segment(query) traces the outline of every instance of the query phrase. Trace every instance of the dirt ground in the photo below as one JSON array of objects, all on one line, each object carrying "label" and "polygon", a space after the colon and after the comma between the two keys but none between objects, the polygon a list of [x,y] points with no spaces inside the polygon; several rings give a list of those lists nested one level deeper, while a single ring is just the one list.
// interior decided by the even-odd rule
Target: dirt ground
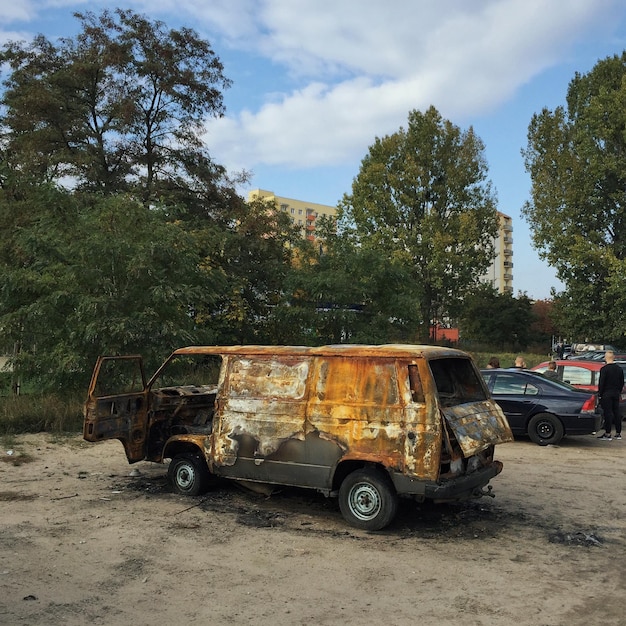
[{"label": "dirt ground", "polygon": [[603,442],[591,436],[565,439],[560,446],[540,447],[525,439],[498,447],[497,457],[505,463],[503,473],[492,481],[495,497],[454,505],[420,505],[404,501],[395,522],[382,532],[370,533],[346,526],[335,501],[309,491],[286,490],[268,497],[246,491],[229,482],[196,499],[171,493],[164,466],[146,463],[128,465],[120,442],[86,443],[79,436],[54,440],[50,435],[19,436],[0,451],[0,625],[57,625],[250,624],[254,625],[417,624],[616,625],[626,623],[626,491],[626,441]]}]

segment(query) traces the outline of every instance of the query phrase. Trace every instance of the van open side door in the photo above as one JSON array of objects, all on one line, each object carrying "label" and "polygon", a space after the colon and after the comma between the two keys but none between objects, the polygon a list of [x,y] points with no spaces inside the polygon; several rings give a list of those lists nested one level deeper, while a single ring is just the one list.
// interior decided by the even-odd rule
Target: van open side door
[{"label": "van open side door", "polygon": [[122,442],[129,462],[132,463],[144,459],[148,413],[148,393],[142,358],[137,355],[114,357],[99,357],[94,369],[84,409],[84,440],[94,442],[117,438]]}]

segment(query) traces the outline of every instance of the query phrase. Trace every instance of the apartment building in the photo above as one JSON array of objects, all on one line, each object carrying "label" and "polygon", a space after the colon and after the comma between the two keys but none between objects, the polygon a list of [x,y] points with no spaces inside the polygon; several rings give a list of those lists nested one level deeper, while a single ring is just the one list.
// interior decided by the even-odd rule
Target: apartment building
[{"label": "apartment building", "polygon": [[512,218],[498,211],[499,225],[498,232],[494,240],[494,244],[495,256],[491,266],[482,279],[487,281],[500,293],[513,293],[513,233]]},{"label": "apartment building", "polygon": [[291,219],[293,224],[301,229],[302,236],[312,241],[315,240],[316,223],[321,216],[333,217],[338,213],[336,207],[289,198],[277,196],[271,191],[259,189],[255,189],[248,193],[248,202],[261,198],[270,202],[274,202],[279,210],[288,214]]},{"label": "apartment building", "polygon": [[[337,213],[336,207],[290,198],[275,195],[273,191],[256,189],[249,192],[248,201],[262,198],[276,203],[277,208],[290,216],[293,224],[301,228],[302,236],[310,240],[315,240],[316,221],[322,216],[334,217]],[[490,283],[500,293],[513,293],[513,233],[512,218],[498,211],[499,225],[498,234],[494,240],[495,258],[490,268],[482,278]]]}]

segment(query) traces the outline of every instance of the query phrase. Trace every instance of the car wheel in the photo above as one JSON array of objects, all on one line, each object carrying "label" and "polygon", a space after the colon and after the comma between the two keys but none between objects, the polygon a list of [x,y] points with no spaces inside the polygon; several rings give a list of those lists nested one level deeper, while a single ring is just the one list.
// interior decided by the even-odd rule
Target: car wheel
[{"label": "car wheel", "polygon": [[205,461],[200,455],[193,453],[183,453],[174,457],[171,462],[168,469],[168,479],[175,492],[185,495],[196,496],[202,493],[207,489],[210,478],[210,474]]},{"label": "car wheel", "polygon": [[380,530],[389,524],[395,516],[397,509],[397,496],[389,478],[381,470],[369,469],[353,471],[344,479],[339,491],[339,506],[344,519],[352,526],[366,530]]},{"label": "car wheel", "polygon": [[556,416],[546,413],[541,413],[532,417],[528,425],[528,435],[533,442],[543,446],[556,444],[564,437],[564,429],[562,423]]}]

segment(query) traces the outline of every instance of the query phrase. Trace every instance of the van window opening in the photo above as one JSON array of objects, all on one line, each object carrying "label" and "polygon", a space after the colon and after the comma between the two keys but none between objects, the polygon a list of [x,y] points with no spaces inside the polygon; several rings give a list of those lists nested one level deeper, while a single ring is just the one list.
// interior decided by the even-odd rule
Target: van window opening
[{"label": "van window opening", "polygon": [[435,359],[428,361],[434,378],[440,400],[443,406],[452,406],[465,403],[486,400],[487,396],[477,373],[470,360],[466,359]]},{"label": "van window opening", "polygon": [[425,398],[421,380],[419,376],[418,367],[414,364],[408,365],[409,380],[412,397],[413,402],[420,403],[425,403]]}]

